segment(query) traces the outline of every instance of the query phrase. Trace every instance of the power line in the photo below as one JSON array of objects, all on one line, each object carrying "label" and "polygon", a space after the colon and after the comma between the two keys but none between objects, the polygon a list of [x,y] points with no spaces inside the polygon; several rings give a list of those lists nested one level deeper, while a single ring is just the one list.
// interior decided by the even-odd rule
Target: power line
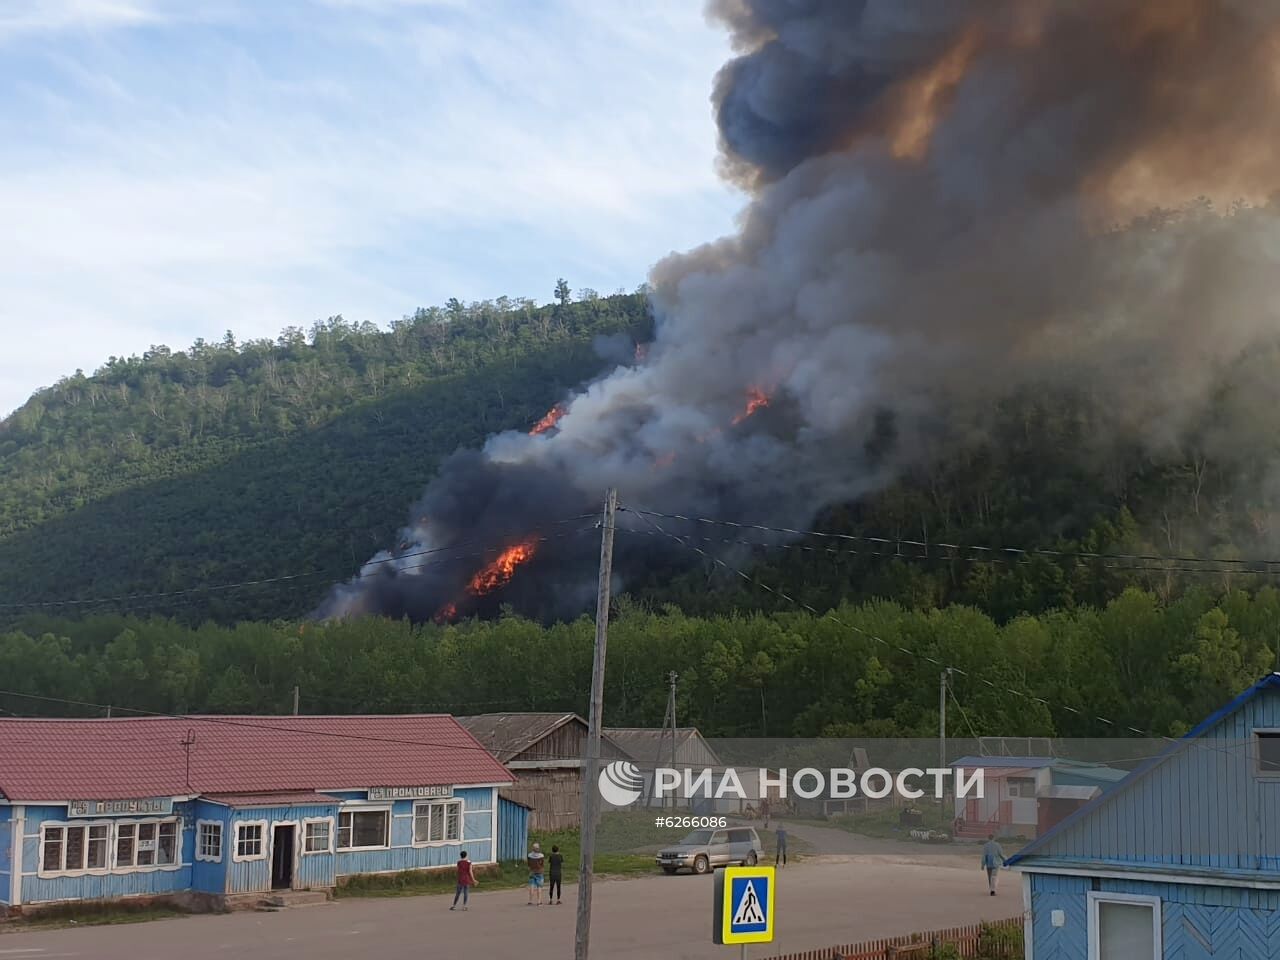
[{"label": "power line", "polygon": [[[197,594],[247,588],[319,577],[331,578],[341,575],[320,570],[211,585],[204,585],[171,591],[126,594],[102,597],[47,601],[29,601],[0,603],[0,609],[23,609],[74,606],[168,599]],[[491,539],[472,538],[453,544],[380,559],[367,561],[356,574],[348,578],[344,583],[382,575],[381,565],[418,557],[433,556],[470,545],[491,542]],[[396,573],[420,569],[440,563],[483,556],[503,548],[491,546],[478,551],[454,555],[430,562],[394,567]],[[517,536],[540,543],[571,535],[590,531],[586,528],[568,533],[529,538],[524,531],[504,533],[498,540]],[[547,522],[542,526],[554,526],[595,518],[588,514]],[[378,568],[372,571],[365,572],[370,565]]]},{"label": "power line", "polygon": [[794,537],[806,537],[876,544],[886,546],[919,548],[925,551],[935,549],[1015,556],[1042,556],[1066,559],[1086,559],[1138,561],[1189,564],[1230,564],[1240,566],[1259,566],[1278,569],[1264,571],[1270,573],[1280,573],[1280,559],[1236,558],[1210,558],[1174,555],[1107,553],[1093,551],[1022,547],[996,547],[940,541],[931,541],[846,534],[686,515],[641,510],[634,507],[625,507],[625,511],[639,515],[705,525],[710,525],[781,534]]},{"label": "power line", "polygon": [[[1033,560],[1026,557],[1016,558],[990,556],[945,558],[920,554],[889,553],[877,550],[860,550],[843,547],[821,547],[801,542],[781,542],[729,537],[715,537],[684,534],[684,539],[706,543],[790,550],[835,556],[857,556],[883,560],[919,561],[934,562],[945,559],[957,559],[964,562],[1023,566],[1032,564]],[[1158,573],[1163,572],[1182,572],[1217,576],[1232,575],[1280,576],[1280,567],[1271,571],[1231,569],[1217,569],[1207,566],[1197,567],[1139,564],[1103,563],[1103,569]],[[653,537],[671,536],[669,533],[660,534],[653,531],[628,528],[618,528],[629,534]],[[1209,564],[1218,561],[1202,561]]]}]

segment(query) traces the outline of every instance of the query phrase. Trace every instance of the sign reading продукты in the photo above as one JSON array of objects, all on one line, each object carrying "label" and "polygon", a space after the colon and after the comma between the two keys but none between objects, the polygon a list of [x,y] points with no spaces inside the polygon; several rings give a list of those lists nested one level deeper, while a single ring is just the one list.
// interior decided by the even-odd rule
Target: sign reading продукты
[{"label": "sign reading \u043f\u0440\u043e\u0434\u0443\u043a\u0442\u044b", "polygon": [[83,817],[143,815],[166,815],[172,813],[174,799],[170,797],[123,800],[82,800],[70,801],[67,806],[68,817]]},{"label": "sign reading \u043f\u0440\u043e\u0434\u0443\u043a\u0442\u044b", "polygon": [[726,867],[715,875],[713,938],[714,943],[731,945],[773,942],[776,904],[775,868],[762,866]]},{"label": "sign reading \u043f\u0440\u043e\u0434\u0443\u043a\u0442\u044b", "polygon": [[368,791],[368,800],[391,800],[447,798],[453,795],[453,785],[435,785],[433,786],[403,787],[371,787]]}]

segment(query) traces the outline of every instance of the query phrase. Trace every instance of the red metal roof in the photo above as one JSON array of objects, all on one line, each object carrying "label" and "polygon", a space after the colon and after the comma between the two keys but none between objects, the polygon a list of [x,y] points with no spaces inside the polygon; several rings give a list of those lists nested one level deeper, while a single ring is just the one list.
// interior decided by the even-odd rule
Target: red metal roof
[{"label": "red metal roof", "polygon": [[[234,795],[447,784],[511,783],[514,777],[450,715],[399,715],[391,716],[200,716],[181,718],[54,719],[0,718],[0,794],[11,800],[122,799],[216,793]],[[193,735],[188,781],[186,739]]]}]

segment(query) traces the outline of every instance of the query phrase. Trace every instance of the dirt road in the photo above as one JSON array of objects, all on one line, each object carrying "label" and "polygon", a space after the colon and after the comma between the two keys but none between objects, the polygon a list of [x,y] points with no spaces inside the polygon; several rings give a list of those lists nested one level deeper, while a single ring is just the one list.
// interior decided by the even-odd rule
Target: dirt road
[{"label": "dirt road", "polygon": [[[482,891],[467,912],[450,912],[443,896],[348,901],[278,912],[195,917],[149,923],[16,933],[0,936],[0,960],[226,960],[247,956],[259,960],[417,960],[430,957],[475,956],[537,960],[564,960],[572,956],[576,901],[571,887],[562,906],[527,907],[523,890]],[[752,947],[748,957],[765,957],[781,952],[1018,915],[1023,905],[1017,875],[1006,875],[999,897],[989,898],[978,866],[953,855],[906,864],[877,856],[823,858],[785,869],[778,880],[778,940],[768,949]],[[600,882],[596,889],[591,955],[612,960],[724,960],[725,948],[710,943],[712,883],[709,878],[680,875]]]}]

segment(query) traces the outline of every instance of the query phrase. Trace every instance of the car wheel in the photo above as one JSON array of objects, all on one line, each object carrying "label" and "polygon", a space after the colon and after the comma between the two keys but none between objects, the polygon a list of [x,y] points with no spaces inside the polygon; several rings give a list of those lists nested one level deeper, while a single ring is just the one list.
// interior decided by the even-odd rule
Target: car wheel
[{"label": "car wheel", "polygon": [[755,866],[758,862],[758,858],[756,852],[752,850],[748,855],[744,863],[745,866]]},{"label": "car wheel", "polygon": [[676,868],[672,866],[663,866],[662,868],[663,872],[667,875],[674,875],[676,872]]},{"label": "car wheel", "polygon": [[693,870],[695,874],[707,874],[710,870],[710,864],[708,859],[705,855],[700,855],[695,858],[693,865]]}]

